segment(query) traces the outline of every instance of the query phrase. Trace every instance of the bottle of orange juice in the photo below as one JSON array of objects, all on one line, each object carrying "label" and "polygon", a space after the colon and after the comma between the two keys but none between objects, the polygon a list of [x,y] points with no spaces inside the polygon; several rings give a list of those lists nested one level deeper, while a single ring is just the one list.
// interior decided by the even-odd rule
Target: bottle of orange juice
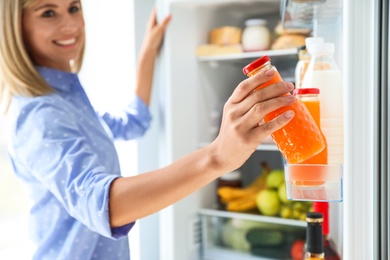
[{"label": "bottle of orange juice", "polygon": [[[310,113],[303,103],[298,99],[296,99],[293,104],[278,109],[266,115],[264,119],[265,123],[274,119],[274,118],[288,110],[294,110],[295,115],[291,121],[282,128],[276,131],[271,135],[283,156],[284,156],[288,164],[297,164],[305,161],[322,151],[325,147],[325,140],[324,140],[320,130],[316,124]],[[272,69],[276,72],[273,78],[267,82],[259,86],[256,90],[263,88],[277,82],[281,82],[283,81],[280,75],[276,69],[271,63],[271,60],[269,56],[263,56],[243,68],[244,75],[251,77],[261,71]]]},{"label": "bottle of orange juice", "polygon": [[[294,90],[293,94],[296,95],[297,99],[301,100],[302,102],[307,108],[315,121],[317,126],[321,129],[320,122],[320,101],[319,97],[320,91],[318,88],[299,88]],[[319,172],[313,172],[311,168],[301,167],[296,168],[290,172],[290,177],[294,185],[301,186],[316,186],[324,184],[323,178],[323,174],[321,168],[317,168]],[[325,141],[325,148],[321,152],[307,160],[301,163],[304,164],[321,164],[325,165],[328,164],[328,151],[327,147],[326,138],[321,131],[323,137]]]}]

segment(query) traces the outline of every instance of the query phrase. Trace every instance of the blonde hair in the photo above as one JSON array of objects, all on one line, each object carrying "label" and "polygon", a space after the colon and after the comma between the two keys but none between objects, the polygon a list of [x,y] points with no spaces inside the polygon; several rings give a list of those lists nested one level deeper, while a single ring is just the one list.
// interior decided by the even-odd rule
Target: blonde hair
[{"label": "blonde hair", "polygon": [[[22,33],[22,15],[23,9],[33,3],[36,0],[0,0],[0,17],[2,17],[2,21],[0,24],[0,111],[7,112],[12,97],[16,95],[31,97],[46,95],[55,91],[40,75],[35,68],[33,63],[24,45]],[[80,57],[75,61],[73,69],[77,73],[80,69],[82,64],[85,44],[84,44]]]}]

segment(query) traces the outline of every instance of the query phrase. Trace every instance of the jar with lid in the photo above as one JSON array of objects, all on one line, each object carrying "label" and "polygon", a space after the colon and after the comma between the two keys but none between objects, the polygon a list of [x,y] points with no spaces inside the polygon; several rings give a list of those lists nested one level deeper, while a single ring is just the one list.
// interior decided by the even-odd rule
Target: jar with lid
[{"label": "jar with lid", "polygon": [[270,32],[267,26],[268,22],[264,19],[249,19],[245,21],[245,28],[244,28],[241,41],[243,50],[247,52],[254,51],[258,51],[265,50],[269,49],[271,41],[271,37]]},{"label": "jar with lid", "polygon": [[[301,100],[297,99],[289,106],[282,107],[266,115],[263,121],[267,122],[272,120],[283,113],[289,110],[294,111],[294,116],[288,124],[271,134],[278,148],[286,160],[290,164],[295,164],[303,162],[321,152],[325,147],[325,141],[319,128],[308,110]],[[275,72],[274,77],[267,82],[259,86],[256,90],[260,89],[275,83],[283,81],[280,75],[276,69],[271,63],[271,60],[269,56],[263,56],[243,68],[244,75],[251,77],[259,72],[274,68]]]}]

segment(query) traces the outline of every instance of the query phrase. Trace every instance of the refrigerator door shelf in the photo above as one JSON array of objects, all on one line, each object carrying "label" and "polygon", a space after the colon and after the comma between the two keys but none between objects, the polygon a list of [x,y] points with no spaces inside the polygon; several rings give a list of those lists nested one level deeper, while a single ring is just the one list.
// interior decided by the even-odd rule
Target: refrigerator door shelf
[{"label": "refrigerator door shelf", "polygon": [[284,169],[286,185],[287,198],[291,200],[308,201],[318,201],[337,202],[341,202],[343,199],[342,172],[343,172],[341,164],[290,164],[285,164]]},{"label": "refrigerator door shelf", "polygon": [[281,13],[282,23],[284,28],[299,28],[314,29],[318,23],[322,24],[326,24],[333,23],[339,19],[342,15],[342,10],[343,0],[281,0]]}]

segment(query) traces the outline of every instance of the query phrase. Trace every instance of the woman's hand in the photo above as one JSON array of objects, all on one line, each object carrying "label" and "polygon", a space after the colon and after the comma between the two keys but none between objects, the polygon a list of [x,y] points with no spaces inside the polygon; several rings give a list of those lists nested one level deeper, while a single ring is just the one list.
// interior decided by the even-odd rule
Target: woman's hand
[{"label": "woman's hand", "polygon": [[271,79],[274,75],[275,71],[271,69],[265,72],[261,72],[252,77],[245,80],[240,83],[226,103],[224,107],[222,122],[219,134],[212,144],[212,156],[216,160],[216,164],[227,172],[231,171],[241,166],[255,150],[263,139],[289,122],[294,115],[293,111],[290,110],[280,115],[270,122],[262,122],[265,115],[281,107],[289,105],[293,103],[296,98],[292,95],[283,95],[293,90],[293,84],[285,82],[276,83],[267,87],[254,91],[255,88]]},{"label": "woman's hand", "polygon": [[168,26],[171,20],[171,14],[164,18],[164,20],[159,24],[158,25],[157,19],[157,15],[156,8],[153,8],[147,25],[146,32],[144,39],[143,45],[144,51],[148,51],[153,53],[157,55],[161,46],[167,26]]},{"label": "woman's hand", "polygon": [[159,25],[157,22],[157,18],[156,9],[154,8],[150,16],[147,26],[143,44],[140,53],[137,68],[137,77],[135,89],[135,93],[149,106],[151,95],[153,80],[155,65],[155,61],[159,53],[160,48],[163,40],[166,29],[171,19],[170,15],[165,18]]}]

